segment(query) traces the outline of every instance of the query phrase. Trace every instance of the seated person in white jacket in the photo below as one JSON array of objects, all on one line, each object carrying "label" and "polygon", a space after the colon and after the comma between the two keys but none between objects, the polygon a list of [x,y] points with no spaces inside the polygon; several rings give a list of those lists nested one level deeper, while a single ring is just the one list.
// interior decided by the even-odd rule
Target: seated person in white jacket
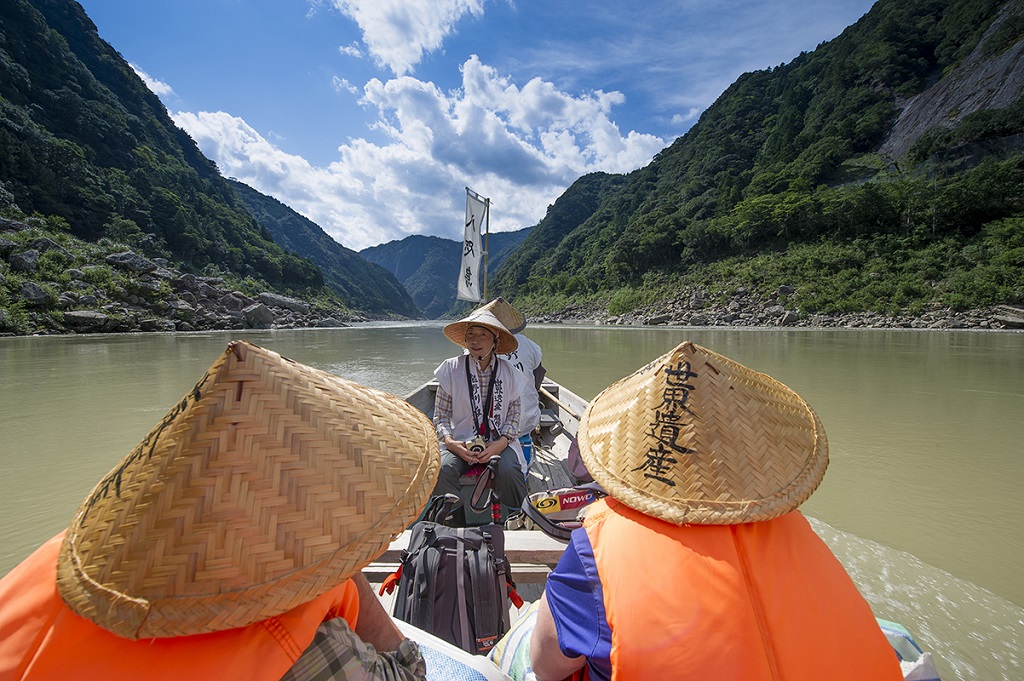
[{"label": "seated person in white jacket", "polygon": [[500,458],[494,487],[502,502],[502,521],[510,508],[518,508],[526,494],[526,464],[519,437],[523,395],[529,386],[527,377],[498,355],[514,351],[518,346],[516,339],[491,312],[480,309],[461,320],[444,326],[444,335],[469,352],[446,360],[434,371],[438,383],[433,420],[441,448],[441,470],[433,495],[460,494],[459,478],[477,464],[486,464],[494,457]]}]

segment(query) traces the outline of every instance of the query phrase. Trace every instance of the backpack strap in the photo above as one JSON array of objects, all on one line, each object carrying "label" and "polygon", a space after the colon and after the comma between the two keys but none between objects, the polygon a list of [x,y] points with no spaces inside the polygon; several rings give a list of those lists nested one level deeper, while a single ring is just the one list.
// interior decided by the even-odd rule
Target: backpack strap
[{"label": "backpack strap", "polygon": [[387,576],[383,581],[378,592],[378,596],[383,596],[385,593],[392,594],[397,587],[401,578],[402,572],[402,564],[399,564],[397,571]]},{"label": "backpack strap", "polygon": [[598,483],[590,483],[574,487],[554,489],[529,495],[524,501],[522,510],[535,526],[549,536],[566,543],[570,540],[572,531],[582,527],[582,518],[590,504],[606,496],[605,490]]},{"label": "backpack strap", "polygon": [[430,630],[433,625],[434,601],[434,593],[441,556],[437,543],[436,524],[422,521],[413,525],[408,548],[402,552],[398,595],[394,602],[393,615],[421,629]]},{"label": "backpack strap", "polygon": [[473,510],[479,512],[485,511],[490,507],[494,489],[493,483],[495,476],[495,471],[496,467],[492,467],[489,462],[478,475],[470,500],[470,505]]},{"label": "backpack strap", "polygon": [[496,633],[498,637],[510,628],[509,614],[508,585],[511,580],[510,564],[504,552],[504,535],[502,526],[494,524],[481,527],[483,540],[487,547],[487,552],[496,572],[495,591],[491,601],[497,601],[500,611],[494,621],[498,624],[499,629]]},{"label": "backpack strap", "polygon": [[458,528],[457,533],[458,538],[457,545],[456,575],[457,591],[456,617],[459,622],[460,636],[463,648],[474,643],[470,630],[468,601],[466,590],[466,570],[467,566],[466,541],[466,528]]},{"label": "backpack strap", "polygon": [[500,463],[500,456],[493,456],[478,475],[470,501],[470,506],[474,511],[481,512],[491,508],[493,522],[497,523],[500,518],[500,496],[495,484]]}]

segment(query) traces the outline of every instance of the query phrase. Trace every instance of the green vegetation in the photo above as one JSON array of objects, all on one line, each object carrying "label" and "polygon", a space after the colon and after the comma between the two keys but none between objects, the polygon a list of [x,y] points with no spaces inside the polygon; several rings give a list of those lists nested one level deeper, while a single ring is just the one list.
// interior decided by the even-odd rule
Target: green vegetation
[{"label": "green vegetation", "polygon": [[[534,314],[590,305],[620,314],[689,296],[702,305],[725,302],[740,290],[814,315],[864,311],[914,314],[936,306],[963,309],[1024,301],[1024,94],[1003,108],[916,112],[931,124],[899,137],[894,124],[908,100],[957,75],[958,88],[992,88],[992,74],[972,80],[970,70],[1018,52],[1024,36],[1024,10],[1008,0],[879,0],[863,18],[834,40],[777,67],[742,75],[702,116],[692,129],[665,149],[647,166],[627,175],[593,174],[578,178],[532,230],[492,236],[489,295],[502,295]],[[6,253],[24,252],[38,239],[49,239],[31,273],[0,262],[0,328],[22,334],[59,329],[62,315],[87,307],[81,300],[109,301],[112,315],[168,300],[168,284],[145,280],[104,264],[105,255],[126,250],[166,260],[180,271],[213,277],[251,297],[268,289],[308,300],[319,310],[352,310],[413,316],[417,306],[432,317],[461,312],[466,306],[452,305],[458,243],[428,243],[416,236],[362,253],[395,275],[409,293],[378,267],[367,265],[287,207],[222,177],[115,50],[101,40],[80,6],[70,0],[9,0],[0,4],[0,215],[28,223],[32,229],[4,234]],[[897,136],[900,151],[887,155],[889,136]]]},{"label": "green vegetation", "polygon": [[[67,232],[67,222],[61,217],[26,216],[16,209],[9,206],[0,210],[0,218],[28,225],[28,229],[2,232],[0,251],[7,253],[38,252],[38,259],[32,271],[21,271],[8,265],[0,257],[0,332],[18,334],[67,332],[63,314],[72,310],[101,310],[113,320],[123,319],[125,328],[137,327],[139,318],[154,319],[160,317],[168,299],[176,297],[168,282],[138,275],[110,265],[105,260],[106,256],[130,250],[127,243],[106,237],[93,241],[83,240]],[[223,270],[211,264],[198,274],[219,279],[227,290],[239,291],[251,297],[268,290],[266,282]],[[339,302],[332,297],[316,296],[309,301],[314,310],[336,312]],[[26,286],[37,286],[45,297],[27,299],[23,293]]]},{"label": "green vegetation", "polygon": [[[428,318],[460,318],[473,308],[471,304],[456,300],[457,276],[461,265],[462,243],[434,236],[412,235],[401,240],[390,242],[365,249],[359,253],[366,259],[381,266],[393,274],[404,286],[418,307]],[[507,257],[519,254],[518,248],[531,231],[531,227],[511,232],[491,233],[488,240],[488,274],[492,277]],[[488,292],[494,287],[489,281]]]},{"label": "green vegetation", "polygon": [[[241,288],[258,291],[271,290],[306,299],[332,301],[335,307],[345,308],[335,291],[325,287],[324,273],[313,263],[281,248],[254,218],[214,164],[203,156],[191,138],[173,123],[162,104],[114,49],[100,39],[81,6],[68,0],[12,0],[0,4],[0,206],[16,215],[36,215],[61,220],[51,228],[95,245],[104,238],[151,258],[164,257],[184,271],[198,274],[214,272],[249,284]],[[42,276],[49,276],[57,263],[43,262]]]},{"label": "green vegetation", "polygon": [[[904,159],[885,158],[878,153],[899,112],[898,103],[922,91],[964,62],[1002,11],[1006,15],[981,48],[987,56],[1002,53],[1022,38],[1020,9],[999,0],[880,0],[863,19],[835,39],[776,68],[742,75],[702,116],[697,124],[644,168],[593,187],[585,208],[558,219],[547,216],[523,245],[539,247],[510,259],[496,278],[498,292],[537,314],[575,305],[605,306],[615,315],[688,290],[709,290],[720,298],[741,287],[765,297],[783,284],[797,289],[789,302],[808,314],[854,311],[915,312],[937,303],[958,309],[1024,302],[1024,267],[1020,247],[1024,202],[1024,95],[1007,108],[976,111],[962,118],[955,127],[937,126],[918,139]],[[574,184],[558,202],[584,191]]]},{"label": "green vegetation", "polygon": [[276,244],[307,257],[323,270],[326,285],[350,308],[376,313],[394,313],[409,317],[419,316],[419,311],[409,294],[389,271],[365,259],[335,241],[314,223],[278,201],[234,180],[228,180],[230,184],[262,227],[266,228]]}]

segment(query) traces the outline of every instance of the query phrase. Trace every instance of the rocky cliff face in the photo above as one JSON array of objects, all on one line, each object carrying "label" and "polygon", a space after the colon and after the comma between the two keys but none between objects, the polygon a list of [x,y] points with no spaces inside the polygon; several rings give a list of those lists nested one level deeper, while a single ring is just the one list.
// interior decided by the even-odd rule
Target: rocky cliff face
[{"label": "rocky cliff face", "polygon": [[[892,161],[900,159],[922,135],[936,126],[953,128],[967,115],[978,111],[1009,107],[1024,91],[1024,38],[993,58],[986,53],[986,43],[1008,21],[1019,21],[1019,17],[1024,14],[1024,2],[1010,2],[1003,9],[969,57],[952,71],[926,90],[904,102],[899,117],[879,150],[882,155]],[[1022,145],[1019,137],[1010,144]]]},{"label": "rocky cliff face", "polygon": [[228,287],[220,277],[202,277],[179,271],[162,258],[149,259],[105,242],[89,244],[64,233],[48,232],[42,219],[33,216],[23,221],[0,218],[0,285],[10,289],[8,305],[0,305],[0,335],[160,331],[225,330],[346,326],[346,321],[366,321],[345,311],[314,310],[308,302],[265,291],[251,296]]}]

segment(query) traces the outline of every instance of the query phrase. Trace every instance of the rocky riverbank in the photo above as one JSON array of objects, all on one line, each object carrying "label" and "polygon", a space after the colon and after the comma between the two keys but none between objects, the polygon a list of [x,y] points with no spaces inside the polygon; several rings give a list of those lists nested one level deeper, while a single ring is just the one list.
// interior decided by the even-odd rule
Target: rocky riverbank
[{"label": "rocky riverbank", "polygon": [[105,249],[103,244],[84,250],[81,242],[65,247],[50,237],[33,234],[32,217],[24,222],[0,219],[0,335],[263,329],[280,328],[338,327],[368,319],[343,310],[317,310],[308,302],[266,291],[252,296],[227,287],[221,278],[183,273],[161,258],[148,259],[132,251]]},{"label": "rocky riverbank", "polygon": [[[349,310],[320,310],[308,302],[268,292],[248,295],[226,285],[222,278],[184,273],[160,258],[149,259],[111,243],[89,244],[42,230],[35,217],[20,221],[0,218],[0,335],[185,331],[334,327],[370,320]],[[1024,307],[1004,306],[966,311],[934,307],[917,314],[885,315],[869,312],[834,314],[805,314],[792,303],[796,288],[785,286],[765,297],[741,288],[724,300],[709,290],[681,291],[672,298],[624,314],[611,315],[606,307],[574,305],[552,314],[530,316],[531,322],[635,326],[872,328],[941,329],[1024,329]]]},{"label": "rocky riverbank", "polygon": [[674,298],[621,315],[609,315],[607,308],[571,306],[553,314],[530,316],[532,323],[567,323],[633,326],[767,327],[934,329],[972,329],[985,330],[1024,329],[1024,307],[1001,305],[986,309],[959,311],[936,306],[917,314],[884,315],[872,312],[856,312],[837,314],[806,314],[787,304],[796,289],[784,285],[772,295],[762,299],[742,288],[723,302],[714,300],[708,291],[682,292]]}]

